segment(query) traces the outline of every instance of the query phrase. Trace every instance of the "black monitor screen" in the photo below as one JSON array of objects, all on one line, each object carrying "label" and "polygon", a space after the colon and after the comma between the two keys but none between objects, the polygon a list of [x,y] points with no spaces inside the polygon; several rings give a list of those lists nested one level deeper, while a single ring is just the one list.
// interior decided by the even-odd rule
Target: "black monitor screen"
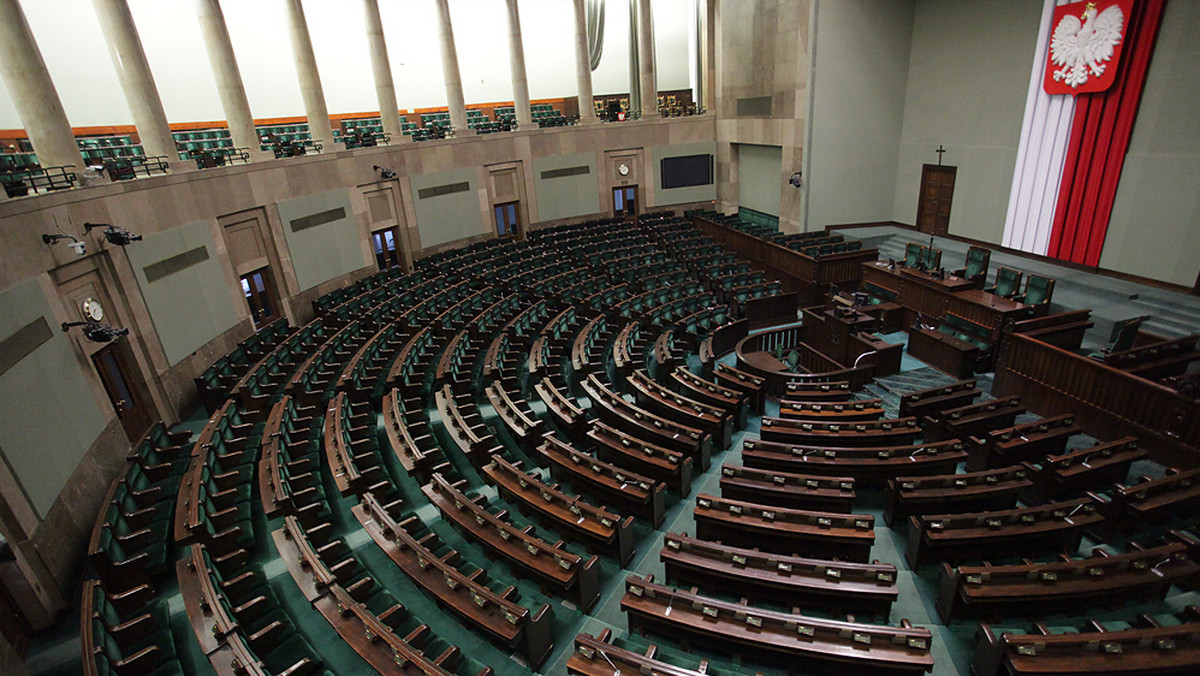
[{"label": "black monitor screen", "polygon": [[709,154],[695,155],[662,158],[661,163],[662,189],[668,189],[704,185],[709,185],[713,183],[713,157]]}]

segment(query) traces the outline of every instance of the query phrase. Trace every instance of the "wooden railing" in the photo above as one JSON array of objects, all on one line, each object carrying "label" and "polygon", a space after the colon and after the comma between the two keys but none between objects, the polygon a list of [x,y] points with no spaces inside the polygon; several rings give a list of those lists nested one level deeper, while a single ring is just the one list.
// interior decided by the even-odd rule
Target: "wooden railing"
[{"label": "wooden railing", "polygon": [[1153,382],[1021,334],[1007,334],[1003,343],[996,368],[993,395],[1019,394],[1029,409],[1043,415],[1073,413],[1090,434],[1103,440],[1129,435],[1138,436],[1156,461],[1175,466],[1200,467],[1200,402]]},{"label": "wooden railing", "polygon": [[[739,341],[736,348],[739,369],[766,379],[765,388],[768,396],[779,398],[785,394],[788,382],[807,382],[849,381],[851,390],[859,390],[873,378],[874,365],[869,363],[856,367],[847,367],[826,356],[806,343],[804,326],[794,326],[781,329],[765,331],[748,336]],[[783,368],[776,370],[763,367],[761,359],[748,359],[747,355],[757,352],[772,353],[780,349],[784,352],[796,351],[799,365],[806,373],[795,373]]]}]

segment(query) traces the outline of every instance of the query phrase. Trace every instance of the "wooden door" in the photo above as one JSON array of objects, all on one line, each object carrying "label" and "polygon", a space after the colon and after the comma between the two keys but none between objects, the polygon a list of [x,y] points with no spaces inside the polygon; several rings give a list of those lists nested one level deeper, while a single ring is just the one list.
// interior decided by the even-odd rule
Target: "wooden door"
[{"label": "wooden door", "polygon": [[262,268],[241,277],[241,284],[257,331],[270,323],[280,316],[279,300],[271,277],[269,268]]},{"label": "wooden door", "polygon": [[398,227],[392,227],[372,233],[372,239],[373,249],[379,271],[403,265],[398,244],[399,240]]},{"label": "wooden door", "polygon": [[917,227],[921,232],[937,235],[945,235],[948,230],[957,167],[925,164],[922,173],[917,220]]},{"label": "wooden door", "polygon": [[505,237],[507,236],[518,237],[519,231],[519,202],[509,202],[502,204],[498,204],[494,206],[494,212],[496,231],[498,237]]},{"label": "wooden door", "polygon": [[637,185],[632,186],[622,186],[613,188],[614,203],[614,216],[624,216],[627,218],[635,218],[637,214]]},{"label": "wooden door", "polygon": [[92,355],[92,361],[98,372],[105,390],[111,401],[128,439],[132,442],[138,441],[150,426],[153,418],[144,384],[136,370],[131,367],[132,361],[127,342],[122,340],[109,344]]}]

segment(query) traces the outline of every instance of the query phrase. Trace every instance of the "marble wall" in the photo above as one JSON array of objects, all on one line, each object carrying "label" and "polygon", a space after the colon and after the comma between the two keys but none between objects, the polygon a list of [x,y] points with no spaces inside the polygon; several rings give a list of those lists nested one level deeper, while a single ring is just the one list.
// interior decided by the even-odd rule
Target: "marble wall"
[{"label": "marble wall", "polygon": [[789,185],[787,180],[794,172],[802,170],[805,152],[806,121],[809,114],[809,49],[811,0],[746,0],[718,4],[716,8],[716,57],[718,186],[717,198],[720,209],[726,213],[736,211],[739,204],[739,174],[736,143],[779,147],[781,158],[778,180],[780,229],[788,233],[802,230],[803,212],[802,192]]}]

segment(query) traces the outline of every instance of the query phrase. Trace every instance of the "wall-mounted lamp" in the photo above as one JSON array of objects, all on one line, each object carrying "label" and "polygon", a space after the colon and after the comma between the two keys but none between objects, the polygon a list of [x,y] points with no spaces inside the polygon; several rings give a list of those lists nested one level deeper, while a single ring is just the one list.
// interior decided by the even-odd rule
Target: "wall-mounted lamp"
[{"label": "wall-mounted lamp", "polygon": [[130,329],[126,328],[116,329],[105,323],[90,321],[84,321],[82,322],[63,322],[61,326],[64,333],[69,331],[69,329],[77,326],[81,327],[85,338],[91,342],[104,343],[108,343],[116,340],[128,334]]},{"label": "wall-mounted lamp", "polygon": [[797,188],[800,188],[802,184],[802,172],[794,172],[789,179],[789,184]]},{"label": "wall-mounted lamp", "polygon": [[102,233],[107,241],[112,244],[118,246],[125,246],[133,242],[142,240],[142,236],[131,233],[126,229],[117,227],[109,224],[84,223],[85,232],[89,232],[93,229],[98,228],[106,228]]},{"label": "wall-mounted lamp", "polygon": [[58,241],[66,239],[71,241],[69,245],[77,255],[82,256],[86,254],[86,243],[72,235],[66,234],[42,234],[43,243],[50,245],[55,245]]},{"label": "wall-mounted lamp", "polygon": [[396,177],[396,173],[391,169],[375,165],[372,169],[377,172],[382,180],[387,180],[392,179]]}]

